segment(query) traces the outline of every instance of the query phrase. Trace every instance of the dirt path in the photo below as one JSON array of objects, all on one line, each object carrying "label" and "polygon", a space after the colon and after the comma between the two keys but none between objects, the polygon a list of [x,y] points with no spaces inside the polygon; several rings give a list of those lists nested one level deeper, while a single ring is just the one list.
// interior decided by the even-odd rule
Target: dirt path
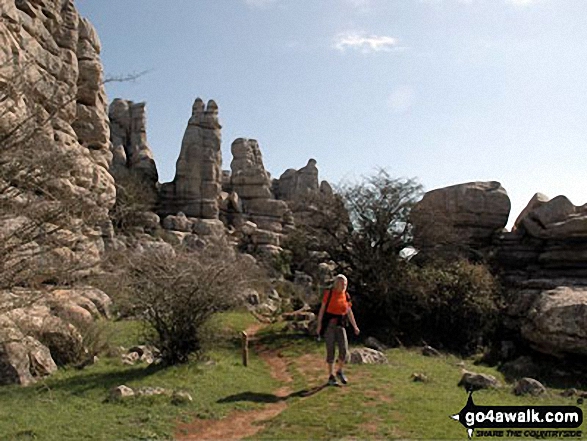
[{"label": "dirt path", "polygon": [[247,329],[247,333],[252,342],[252,346],[262,359],[269,366],[271,376],[284,385],[273,392],[276,398],[276,402],[267,404],[261,409],[246,411],[235,411],[220,420],[197,420],[193,422],[178,425],[175,435],[175,439],[184,441],[197,440],[239,440],[254,435],[263,429],[262,423],[275,417],[287,408],[286,400],[293,392],[291,386],[293,379],[287,369],[287,364],[285,359],[281,357],[279,353],[268,349],[255,342],[254,335],[265,325],[261,324],[255,324]]}]

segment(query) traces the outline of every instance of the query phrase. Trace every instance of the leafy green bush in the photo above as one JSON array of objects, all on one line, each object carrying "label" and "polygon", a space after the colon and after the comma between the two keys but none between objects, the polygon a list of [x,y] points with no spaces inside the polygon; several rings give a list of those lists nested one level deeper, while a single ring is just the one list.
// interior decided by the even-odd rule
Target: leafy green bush
[{"label": "leafy green bush", "polygon": [[419,268],[413,268],[405,273],[404,287],[416,302],[419,318],[419,334],[427,343],[440,346],[462,353],[474,351],[479,343],[487,342],[494,332],[500,307],[499,283],[484,264],[476,264],[463,259],[449,262],[438,261]]}]

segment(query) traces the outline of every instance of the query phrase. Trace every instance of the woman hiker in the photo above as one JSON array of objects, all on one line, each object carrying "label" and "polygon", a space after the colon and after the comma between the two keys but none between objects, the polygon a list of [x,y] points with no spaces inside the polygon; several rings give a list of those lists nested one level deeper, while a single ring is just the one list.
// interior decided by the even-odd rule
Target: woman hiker
[{"label": "woman hiker", "polygon": [[[328,385],[339,386],[337,379],[343,384],[347,384],[347,379],[343,372],[343,368],[348,356],[348,344],[346,332],[344,327],[347,316],[355,332],[358,336],[360,331],[357,325],[351,307],[350,298],[346,291],[347,285],[347,278],[343,275],[337,275],[334,279],[332,288],[325,291],[318,317],[317,333],[319,337],[324,329],[324,336],[326,344],[326,350],[327,354],[326,359],[328,366],[329,374]],[[336,377],[334,371],[335,349],[335,344],[337,344],[339,350]]]}]

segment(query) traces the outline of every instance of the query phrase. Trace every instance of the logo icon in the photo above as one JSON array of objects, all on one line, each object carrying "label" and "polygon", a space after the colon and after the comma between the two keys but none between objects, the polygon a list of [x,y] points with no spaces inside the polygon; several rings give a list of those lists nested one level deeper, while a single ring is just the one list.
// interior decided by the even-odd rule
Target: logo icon
[{"label": "logo icon", "polygon": [[449,416],[454,420],[459,421],[466,429],[470,440],[476,429],[542,429],[546,428],[553,429],[579,428],[583,421],[582,409],[575,406],[477,406],[473,400],[472,391],[470,391],[466,404],[459,413]]}]

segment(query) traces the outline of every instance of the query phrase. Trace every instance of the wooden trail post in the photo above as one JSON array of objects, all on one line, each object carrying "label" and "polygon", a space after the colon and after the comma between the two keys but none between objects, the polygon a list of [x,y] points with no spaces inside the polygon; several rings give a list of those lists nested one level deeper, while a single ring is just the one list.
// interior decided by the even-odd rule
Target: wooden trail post
[{"label": "wooden trail post", "polygon": [[247,367],[248,365],[249,352],[248,348],[248,344],[249,342],[247,333],[243,330],[241,334],[242,340],[242,356],[243,366]]}]

